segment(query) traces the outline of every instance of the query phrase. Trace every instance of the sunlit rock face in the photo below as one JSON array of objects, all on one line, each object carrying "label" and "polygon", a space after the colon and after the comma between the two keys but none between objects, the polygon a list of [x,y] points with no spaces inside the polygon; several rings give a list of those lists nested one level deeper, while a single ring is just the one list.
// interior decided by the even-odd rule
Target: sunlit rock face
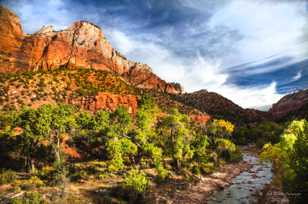
[{"label": "sunlit rock face", "polygon": [[89,22],[85,21],[76,22],[66,29],[59,31],[54,31],[52,26],[45,26],[36,33],[29,35],[23,33],[19,18],[5,7],[0,6],[0,72],[12,72],[34,70],[34,71],[55,69],[60,67],[71,68],[79,67],[88,68],[99,70],[107,70],[119,74],[127,81],[138,88],[151,89],[172,94],[178,94],[183,91],[180,85],[166,82],[154,74],[149,66],[128,60],[112,47],[105,37],[100,27]]},{"label": "sunlit rock face", "polygon": [[0,6],[0,61],[1,65],[0,72],[17,71],[19,66],[15,66],[17,60],[18,52],[22,44],[22,42],[24,35],[22,31],[22,30],[19,18],[13,13],[10,11]]}]

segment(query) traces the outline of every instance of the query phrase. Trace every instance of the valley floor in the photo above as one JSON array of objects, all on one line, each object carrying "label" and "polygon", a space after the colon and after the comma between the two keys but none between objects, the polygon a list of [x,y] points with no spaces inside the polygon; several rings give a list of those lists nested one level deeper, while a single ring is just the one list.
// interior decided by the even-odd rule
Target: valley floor
[{"label": "valley floor", "polygon": [[[280,201],[277,203],[288,203],[283,194],[279,194],[279,190],[272,189],[270,184],[272,178],[271,165],[262,163],[259,160],[255,149],[253,147],[242,149],[244,156],[243,161],[236,163],[224,164],[216,171],[208,176],[196,177],[191,182],[185,181],[180,177],[175,177],[171,180],[162,184],[157,184],[151,188],[146,202],[153,203],[175,203],[179,204],[183,203],[194,203],[198,204],[205,203],[267,203],[268,200],[273,201]],[[57,188],[45,187],[38,190],[45,198],[53,203],[123,203],[116,198],[118,193],[110,194],[110,190],[123,180],[116,176],[98,180],[92,179],[81,181],[77,183],[68,182],[61,188]],[[10,193],[11,185],[4,185],[0,187],[0,194],[2,198],[10,198],[21,196],[26,192],[22,191],[17,193]],[[269,196],[274,192],[276,196]],[[147,173],[151,174],[150,168]],[[1,202],[5,202],[5,199],[2,199]]]},{"label": "valley floor", "polygon": [[[196,178],[196,181],[191,183],[184,181],[181,177],[175,178],[171,181],[153,187],[150,193],[150,202],[157,203],[203,203],[212,191],[223,189],[230,185],[233,178],[239,175],[240,173],[249,169],[251,165],[244,161],[238,163],[222,165],[222,167],[217,171],[207,176]],[[120,178],[115,177],[111,179],[109,178],[105,180],[89,180],[76,183],[68,182],[65,186],[65,190],[57,188],[46,187],[39,189],[39,192],[45,196],[48,200],[52,200],[56,203],[113,203],[111,202],[117,203],[117,198],[108,197],[106,191],[121,182]],[[10,193],[11,187],[10,185],[0,186],[2,193],[0,193],[2,198],[11,198],[22,196],[26,191],[22,191],[17,193]],[[65,196],[60,199],[53,200],[53,198],[60,197],[62,193]],[[5,199],[1,200],[5,203]]]}]

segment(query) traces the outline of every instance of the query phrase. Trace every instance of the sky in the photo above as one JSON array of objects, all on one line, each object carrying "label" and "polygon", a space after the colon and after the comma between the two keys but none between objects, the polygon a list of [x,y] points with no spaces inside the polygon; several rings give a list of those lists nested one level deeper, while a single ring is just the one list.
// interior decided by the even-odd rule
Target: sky
[{"label": "sky", "polygon": [[14,11],[20,18],[25,32],[32,33],[38,30],[44,25],[53,25],[55,30],[64,29],[77,20],[88,20],[100,26],[113,46],[130,59],[150,65],[155,73],[166,81],[181,83],[186,93],[203,89],[219,93],[232,101],[245,108],[260,108],[276,102],[284,95],[300,89],[308,88],[308,3],[304,0],[142,0],[9,0],[0,0],[0,2]]}]

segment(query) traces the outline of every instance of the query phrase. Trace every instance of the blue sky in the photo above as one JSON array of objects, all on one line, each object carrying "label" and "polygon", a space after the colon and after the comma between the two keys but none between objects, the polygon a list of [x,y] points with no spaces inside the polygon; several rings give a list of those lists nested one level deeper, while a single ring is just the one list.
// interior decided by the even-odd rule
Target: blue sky
[{"label": "blue sky", "polygon": [[81,0],[1,0],[4,4],[15,11],[21,18],[24,31],[30,33],[34,32],[44,25],[53,25],[56,30],[64,29],[77,20],[88,20],[100,26],[113,46],[129,58],[133,60],[149,64],[155,73],[165,80],[170,81],[180,82],[187,92],[205,89],[219,93],[244,107],[257,107],[267,105],[277,101],[285,94],[295,90],[308,88],[308,31],[307,22],[308,18],[307,3],[303,0],[167,0],[103,0],[99,1]]}]

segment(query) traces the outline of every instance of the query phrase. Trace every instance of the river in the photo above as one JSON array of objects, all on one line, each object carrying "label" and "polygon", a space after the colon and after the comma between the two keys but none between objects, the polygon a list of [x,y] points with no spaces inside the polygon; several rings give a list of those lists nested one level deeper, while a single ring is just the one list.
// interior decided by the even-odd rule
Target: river
[{"label": "river", "polygon": [[231,204],[246,204],[257,203],[258,196],[258,192],[260,192],[265,186],[267,184],[271,183],[273,174],[271,169],[272,169],[271,163],[267,162],[261,162],[259,158],[255,155],[248,152],[243,152],[243,160],[247,162],[253,166],[248,170],[243,172],[232,180],[231,185],[222,190],[213,192],[213,194],[207,199],[207,203],[212,204],[220,203]]}]

